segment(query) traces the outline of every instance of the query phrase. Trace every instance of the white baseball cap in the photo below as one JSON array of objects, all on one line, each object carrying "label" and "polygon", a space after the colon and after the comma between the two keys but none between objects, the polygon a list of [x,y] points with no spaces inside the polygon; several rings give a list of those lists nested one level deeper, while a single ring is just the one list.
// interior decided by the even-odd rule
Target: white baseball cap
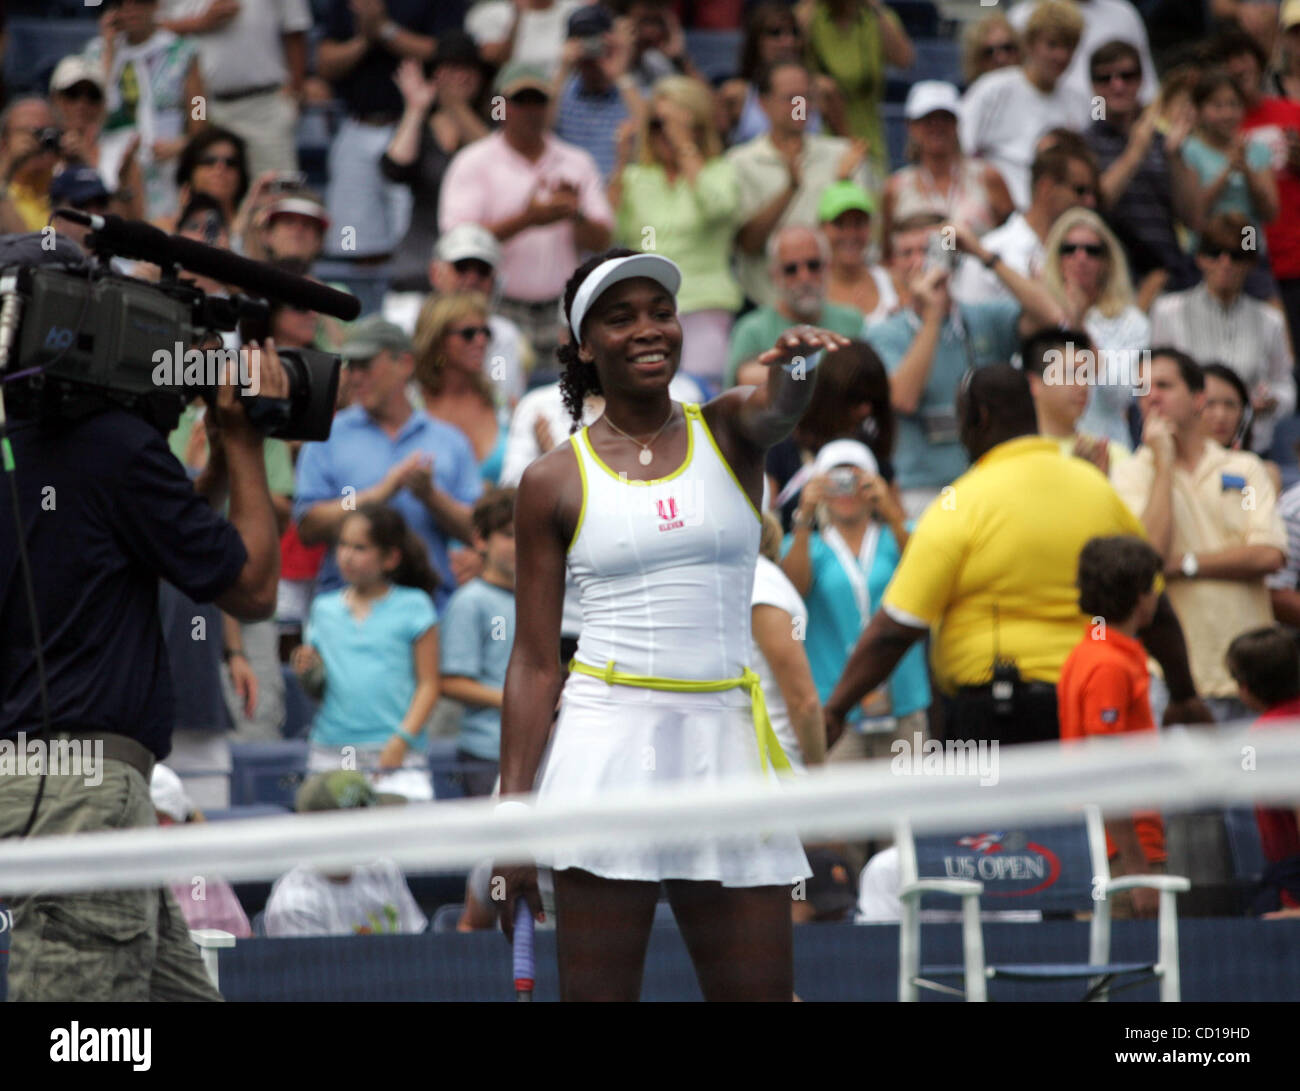
[{"label": "white baseball cap", "polygon": [[150,791],[154,809],[169,816],[177,823],[185,823],[195,809],[194,804],[185,791],[180,777],[171,769],[163,764],[159,763],[154,766],[151,780]]},{"label": "white baseball cap", "polygon": [[943,81],[926,80],[915,83],[910,89],[905,104],[905,118],[909,121],[917,120],[936,112],[948,112],[959,120],[961,116],[961,107],[959,91],[953,84]]},{"label": "white baseball cap", "polygon": [[606,290],[624,280],[644,277],[652,280],[664,287],[675,298],[682,279],[681,270],[673,261],[655,254],[637,254],[607,260],[595,268],[582,283],[575,295],[569,322],[575,344],[581,341],[580,331],[583,320],[591,307]]},{"label": "white baseball cap", "polygon": [[64,57],[57,65],[53,71],[50,82],[50,92],[55,93],[64,91],[81,82],[89,82],[103,92],[105,87],[105,81],[102,69],[96,65],[92,64],[79,54],[73,54]]},{"label": "white baseball cap", "polygon": [[833,467],[845,465],[853,466],[861,469],[871,476],[879,476],[879,469],[877,461],[870,449],[864,444],[855,440],[841,439],[828,442],[818,451],[814,465],[814,473],[819,476],[828,473]]},{"label": "white baseball cap", "polygon": [[438,260],[450,263],[470,259],[482,261],[495,269],[500,261],[500,245],[495,236],[486,228],[476,223],[462,223],[441,235],[435,247],[435,256]]}]

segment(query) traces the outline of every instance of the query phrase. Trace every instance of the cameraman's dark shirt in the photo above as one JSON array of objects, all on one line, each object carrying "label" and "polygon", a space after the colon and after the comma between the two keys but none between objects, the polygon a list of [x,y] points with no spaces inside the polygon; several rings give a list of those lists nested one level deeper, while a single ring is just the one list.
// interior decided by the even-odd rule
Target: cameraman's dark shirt
[{"label": "cameraman's dark shirt", "polygon": [[[170,751],[174,698],[159,619],[158,586],[163,577],[198,602],[212,601],[235,583],[248,555],[236,530],[199,496],[159,432],[142,419],[117,409],[74,424],[42,429],[26,421],[10,422],[25,539],[32,567],[43,646],[52,724],[55,729],[100,729],[134,737],[161,759]],[[7,485],[0,492],[0,736],[37,732],[42,722],[33,640],[15,530],[15,516]],[[221,640],[220,632],[207,631],[206,640]]]}]

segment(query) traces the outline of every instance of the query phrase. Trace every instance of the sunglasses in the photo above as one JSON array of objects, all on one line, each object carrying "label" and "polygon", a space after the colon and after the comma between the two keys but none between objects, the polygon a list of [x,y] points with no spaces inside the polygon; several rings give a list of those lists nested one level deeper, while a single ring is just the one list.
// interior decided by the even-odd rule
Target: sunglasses
[{"label": "sunglasses", "polygon": [[772,38],[799,38],[799,32],[795,27],[787,25],[781,25],[779,26],[769,26],[763,32],[765,37]]},{"label": "sunglasses", "polygon": [[481,336],[486,339],[491,339],[491,330],[489,326],[485,325],[478,325],[476,326],[468,326],[457,329],[451,330],[451,333],[460,337],[466,342],[472,342],[477,336]]},{"label": "sunglasses", "polygon": [[988,60],[998,55],[1017,56],[1021,52],[1018,44],[1014,42],[1003,42],[1005,43],[990,44],[983,47],[980,51],[981,59]]},{"label": "sunglasses", "polygon": [[473,272],[481,277],[491,277],[493,273],[493,268],[490,264],[477,259],[467,258],[453,262],[452,266],[457,273],[463,275]]},{"label": "sunglasses", "polygon": [[1226,254],[1235,263],[1250,264],[1256,261],[1256,253],[1236,248],[1227,248],[1210,244],[1200,247],[1199,254],[1210,261],[1215,261]]},{"label": "sunglasses", "polygon": [[796,275],[802,268],[806,268],[809,272],[816,273],[820,272],[823,267],[823,261],[819,258],[800,262],[795,262],[785,263],[781,268],[784,275],[788,277]]},{"label": "sunglasses", "polygon": [[80,83],[59,92],[60,96],[71,101],[84,100],[97,103],[103,101],[103,95],[97,87],[90,83]]},{"label": "sunglasses", "polygon": [[232,169],[237,169],[239,166],[239,160],[233,156],[205,155],[198,160],[198,165],[204,167],[209,167],[218,165],[222,165]]},{"label": "sunglasses", "polygon": [[1136,69],[1126,69],[1108,73],[1094,75],[1092,79],[1094,83],[1104,86],[1118,80],[1126,84],[1135,84],[1141,82],[1141,72]]},{"label": "sunglasses", "polygon": [[1062,243],[1059,251],[1061,256],[1069,256],[1081,251],[1093,258],[1102,258],[1106,252],[1104,246],[1100,244]]}]

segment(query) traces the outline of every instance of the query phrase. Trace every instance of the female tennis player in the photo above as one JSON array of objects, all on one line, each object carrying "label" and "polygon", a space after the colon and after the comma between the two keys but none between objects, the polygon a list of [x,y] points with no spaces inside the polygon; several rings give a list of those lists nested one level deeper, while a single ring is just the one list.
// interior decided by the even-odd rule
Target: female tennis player
[{"label": "female tennis player", "polygon": [[[815,327],[793,327],[758,359],[771,367],[765,386],[729,389],[702,407],[672,402],[667,391],[680,360],[682,335],[674,300],[682,275],[673,261],[616,248],[582,264],[566,285],[565,308],[573,343],[560,349],[564,402],[578,422],[586,393],[604,394],[604,415],[529,466],[519,484],[516,505],[518,620],[504,691],[500,780],[503,799],[535,789],[542,800],[575,801],[606,793],[651,791],[684,781],[707,782],[789,766],[764,715],[752,711],[750,598],[761,528],[759,513],[765,450],[790,433],[810,400],[819,353],[848,345],[847,339]],[[638,999],[649,935],[662,881],[707,1000],[791,1000],[793,992],[791,885],[811,872],[796,836],[754,833],[669,849],[631,843],[612,851],[565,851],[540,863],[553,868],[560,992],[566,1001]],[[562,667],[558,655],[566,563],[580,589],[583,623],[575,658]],[[497,906],[508,934],[518,896],[541,916],[535,867],[501,865],[506,897]],[[563,705],[552,732],[553,711],[562,691]]]}]

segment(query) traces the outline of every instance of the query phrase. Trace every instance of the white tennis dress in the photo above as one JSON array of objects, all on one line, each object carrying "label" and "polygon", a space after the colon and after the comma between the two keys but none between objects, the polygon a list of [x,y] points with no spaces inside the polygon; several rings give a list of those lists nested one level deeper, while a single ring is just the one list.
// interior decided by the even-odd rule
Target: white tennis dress
[{"label": "white tennis dress", "polygon": [[[644,483],[620,477],[595,455],[585,427],[571,439],[583,478],[583,510],[568,552],[568,567],[580,590],[583,622],[575,659],[600,670],[612,660],[618,673],[681,680],[711,681],[741,677],[751,659],[750,600],[760,533],[758,514],[717,447],[697,405],[687,403],[688,447],[685,462],[662,479]],[[650,792],[686,781],[708,783],[763,772],[749,697],[744,688],[694,694],[607,683],[602,679],[571,672],[563,692],[561,710],[535,783],[540,798],[569,801],[610,793]],[[755,830],[751,835],[700,840],[675,848],[630,843],[615,850],[560,852],[543,861],[556,869],[581,868],[606,878],[654,881],[668,878],[718,881],[727,886],[789,885],[812,874],[797,836]]]}]

